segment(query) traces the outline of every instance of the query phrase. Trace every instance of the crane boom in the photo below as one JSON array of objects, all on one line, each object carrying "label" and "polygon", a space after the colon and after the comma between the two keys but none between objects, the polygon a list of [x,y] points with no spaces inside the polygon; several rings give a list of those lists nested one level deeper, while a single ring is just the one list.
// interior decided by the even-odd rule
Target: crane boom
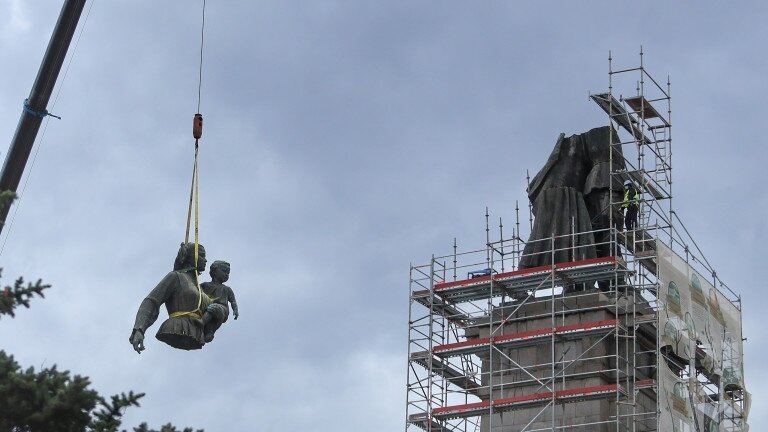
[{"label": "crane boom", "polygon": [[[84,7],[87,0],[65,0],[34,83],[29,96],[24,105],[18,125],[0,174],[0,191],[17,191],[24,170],[33,146],[43,118],[47,115],[47,106],[54,87]],[[0,209],[0,232],[1,232],[10,209],[10,205]]]}]

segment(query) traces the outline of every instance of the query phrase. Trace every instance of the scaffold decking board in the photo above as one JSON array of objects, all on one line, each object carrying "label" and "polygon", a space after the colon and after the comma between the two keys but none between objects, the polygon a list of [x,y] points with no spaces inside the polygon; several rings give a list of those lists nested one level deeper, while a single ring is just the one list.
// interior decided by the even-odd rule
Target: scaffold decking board
[{"label": "scaffold decking board", "polygon": [[[636,261],[653,274],[657,273],[656,256],[656,239],[652,237],[643,229],[639,228],[630,232],[619,232],[617,236],[618,242],[623,245],[636,257]],[[632,236],[638,237],[634,240]]]},{"label": "scaffold decking board", "polygon": [[427,413],[417,413],[409,416],[409,422],[428,432],[452,432],[452,430],[445,427],[439,423],[434,420],[429,420]]},{"label": "scaffold decking board", "polygon": [[569,403],[610,397],[612,395],[626,396],[625,390],[618,384],[603,385],[562,390],[551,392],[545,392],[528,395],[510,397],[459,405],[432,408],[432,417],[438,420],[473,417],[486,414],[491,410],[495,412],[527,408],[544,405],[554,400],[555,403]]},{"label": "scaffold decking board", "polygon": [[442,360],[430,355],[426,350],[419,352],[415,352],[411,354],[411,360],[425,368],[426,370],[430,370],[430,366],[433,373],[437,374],[445,378],[449,382],[470,393],[478,396],[477,391],[482,387],[477,382],[455,367]]},{"label": "scaffold decking board", "polygon": [[454,306],[435,296],[430,296],[430,290],[420,290],[412,292],[411,298],[429,309],[431,307],[433,313],[446,317],[450,321],[460,326],[464,326],[470,319],[468,316]]},{"label": "scaffold decking board", "polygon": [[639,390],[642,389],[651,389],[656,387],[656,381],[652,379],[648,379],[644,380],[639,380],[635,382],[635,389]]},{"label": "scaffold decking board", "polygon": [[435,284],[435,291],[439,292],[443,292],[451,288],[460,287],[468,287],[486,284],[492,280],[498,283],[503,283],[519,277],[542,275],[547,275],[554,270],[559,271],[565,271],[571,269],[608,263],[613,265],[616,261],[615,257],[609,256],[610,257],[593,258],[582,260],[557,263],[554,266],[550,265],[546,265],[523,269],[502,273],[495,275],[490,275]]},{"label": "scaffold decking board", "polygon": [[642,115],[645,119],[654,118],[659,118],[665,126],[670,126],[667,121],[644,96],[640,95],[640,96],[627,97],[623,99],[633,110],[635,112]]},{"label": "scaffold decking board", "polygon": [[626,263],[620,258],[610,256],[605,257],[558,263],[551,265],[540,266],[492,275],[435,284],[434,292],[445,300],[455,302],[464,302],[487,298],[491,296],[497,296],[514,291],[522,291],[536,288],[549,278],[554,276],[555,280],[566,280],[570,283],[576,283],[602,280],[611,278],[614,271],[618,269],[626,269]]},{"label": "scaffold decking board", "polygon": [[615,121],[638,140],[643,140],[647,143],[655,142],[653,140],[644,135],[644,134],[638,126],[638,122],[624,107],[617,99],[608,93],[603,93],[601,94],[591,95],[591,98]]},{"label": "scaffold decking board", "polygon": [[537,329],[523,332],[483,338],[478,338],[465,341],[435,346],[433,350],[434,354],[443,358],[463,354],[474,354],[485,351],[492,345],[501,348],[521,347],[538,343],[543,339],[556,335],[567,338],[574,337],[582,337],[597,333],[612,331],[620,326],[619,320],[613,319],[574,324]]}]

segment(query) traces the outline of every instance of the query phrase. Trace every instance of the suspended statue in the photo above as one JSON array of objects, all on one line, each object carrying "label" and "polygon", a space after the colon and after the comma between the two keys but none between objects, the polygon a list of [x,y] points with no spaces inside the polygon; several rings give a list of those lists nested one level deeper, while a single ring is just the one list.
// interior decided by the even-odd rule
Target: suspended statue
[{"label": "suspended statue", "polygon": [[215,333],[222,324],[227,321],[229,313],[229,303],[231,303],[234,319],[237,320],[239,316],[238,308],[233,290],[228,286],[223,284],[229,279],[230,265],[228,262],[216,260],[210,265],[210,275],[213,281],[201,283],[201,287],[203,291],[211,300],[215,304],[222,306],[224,311],[223,316],[219,312],[221,308],[216,308],[216,312],[206,310],[202,318],[204,327],[204,340],[207,343],[212,341]]},{"label": "suspended statue", "polygon": [[144,338],[146,330],[157,320],[161,305],[165,305],[169,316],[161,325],[156,335],[157,339],[175,348],[187,350],[201,349],[205,343],[203,315],[208,316],[209,322],[215,320],[223,322],[228,314],[227,307],[210,299],[197,284],[197,275],[205,270],[206,262],[205,250],[202,244],[198,244],[198,255],[195,263],[195,243],[182,243],[174,263],[173,270],[165,276],[143,301],[138,310],[134,326],[129,340],[138,353],[144,350]]},{"label": "suspended statue", "polygon": [[[611,179],[610,147],[612,142],[619,142],[612,127],[606,126],[566,138],[564,134],[560,134],[557,143],[544,166],[531,181],[528,192],[535,218],[532,231],[521,258],[520,268],[527,268],[550,264],[554,263],[587,259],[611,254],[607,242],[610,225]],[[614,146],[613,170],[623,169],[625,165],[620,146]],[[623,191],[620,182],[613,187],[614,202],[620,202]],[[596,246],[596,241],[605,245]]]},{"label": "suspended statue", "polygon": [[[134,326],[129,340],[135,350],[139,353],[145,349],[144,345],[145,331],[157,320],[161,305],[165,305],[169,316],[161,325],[156,335],[157,339],[175,348],[187,350],[199,349],[212,340],[216,329],[227,320],[229,313],[228,302],[232,304],[236,320],[239,315],[232,290],[222,283],[227,281],[229,274],[229,264],[217,260],[211,270],[213,281],[206,285],[206,291],[215,296],[210,298],[199,283],[198,276],[204,271],[207,262],[203,245],[199,243],[199,188],[198,165],[199,143],[202,135],[203,117],[200,113],[201,100],[202,74],[198,81],[198,111],[193,118],[194,158],[185,240],[178,252],[172,271],[166,275],[142,302],[137,312]],[[203,41],[205,17],[205,2],[203,2],[203,15],[201,31],[200,60],[200,71],[203,65]],[[194,214],[194,242],[190,242],[190,230]]]}]

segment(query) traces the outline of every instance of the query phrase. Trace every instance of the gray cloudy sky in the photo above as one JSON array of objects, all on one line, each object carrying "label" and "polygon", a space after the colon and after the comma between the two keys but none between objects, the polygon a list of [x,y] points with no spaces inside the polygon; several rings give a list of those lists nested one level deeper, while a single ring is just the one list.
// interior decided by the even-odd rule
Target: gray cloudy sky
[{"label": "gray cloudy sky", "polygon": [[[0,345],[26,366],[56,365],[91,377],[94,387],[107,395],[131,389],[148,393],[140,408],[127,411],[125,426],[171,422],[217,431],[387,431],[404,429],[409,262],[426,263],[432,253],[449,253],[454,235],[467,250],[484,245],[484,208],[489,205],[493,217],[513,218],[515,200],[525,200],[525,169],[539,170],[560,132],[578,133],[607,122],[587,94],[607,89],[607,55],[612,49],[617,66],[635,66],[640,45],[644,45],[646,67],[658,78],[672,77],[676,209],[724,280],[745,298],[746,376],[753,397],[752,430],[768,430],[768,374],[762,367],[768,348],[762,317],[767,306],[762,245],[766,243],[765,101],[768,90],[766,2],[742,2],[282,1],[208,1],[202,109],[206,121],[201,153],[201,234],[210,259],[229,259],[242,317],[223,326],[214,344],[199,352],[177,352],[153,338],[159,322],[148,332],[147,351],[137,356],[127,341],[141,299],[169,271],[184,230],[192,156],[191,119],[196,110],[200,1],[95,1],[66,80],[59,79],[60,98],[51,111],[64,118],[47,122],[46,135],[39,134],[28,184],[0,258],[6,283],[20,275],[54,284],[47,297],[0,325]],[[60,9],[61,1],[0,0],[0,133],[9,143]]]}]

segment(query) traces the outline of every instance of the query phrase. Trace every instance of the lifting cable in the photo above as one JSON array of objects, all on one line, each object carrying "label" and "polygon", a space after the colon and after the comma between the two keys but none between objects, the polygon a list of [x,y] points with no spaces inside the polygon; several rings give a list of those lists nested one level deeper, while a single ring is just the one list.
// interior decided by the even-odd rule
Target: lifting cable
[{"label": "lifting cable", "polygon": [[206,0],[203,0],[200,47],[200,53],[198,73],[198,95],[197,112],[194,116],[193,123],[193,136],[195,140],[194,149],[194,161],[188,211],[186,224],[185,245],[189,243],[190,229],[192,217],[193,203],[194,205],[194,257],[193,272],[195,276],[195,281],[198,291],[198,303],[197,307],[194,311],[184,312],[178,312],[172,315],[176,316],[202,314],[201,310],[203,293],[199,281],[197,268],[197,264],[199,256],[199,179],[198,160],[199,140],[202,135],[203,118],[200,113],[202,78],[205,19]]}]

